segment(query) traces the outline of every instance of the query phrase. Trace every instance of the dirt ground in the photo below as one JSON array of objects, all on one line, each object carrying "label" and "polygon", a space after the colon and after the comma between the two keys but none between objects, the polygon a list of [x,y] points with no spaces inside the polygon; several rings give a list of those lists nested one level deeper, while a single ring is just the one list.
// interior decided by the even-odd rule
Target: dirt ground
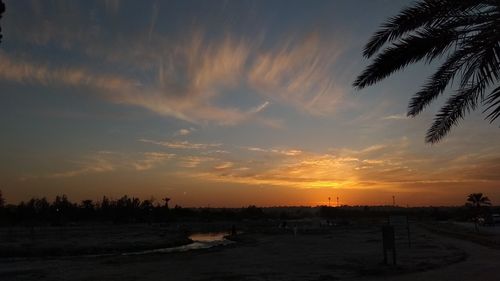
[{"label": "dirt ground", "polygon": [[500,251],[488,248],[474,243],[438,235],[416,226],[412,227],[412,244],[410,249],[406,238],[402,232],[397,242],[397,266],[382,264],[381,230],[379,225],[354,224],[354,225],[317,229],[298,226],[297,236],[290,230],[280,230],[274,227],[262,228],[239,235],[237,243],[216,248],[177,253],[140,255],[136,256],[75,257],[1,258],[0,263],[0,280],[209,280],[500,280]]},{"label": "dirt ground", "polygon": [[0,257],[39,257],[62,256],[106,254],[119,253],[126,251],[136,251],[175,246],[186,244],[191,242],[181,230],[166,227],[141,225],[140,224],[132,225],[91,224],[87,225],[62,227],[8,227],[0,228]]}]

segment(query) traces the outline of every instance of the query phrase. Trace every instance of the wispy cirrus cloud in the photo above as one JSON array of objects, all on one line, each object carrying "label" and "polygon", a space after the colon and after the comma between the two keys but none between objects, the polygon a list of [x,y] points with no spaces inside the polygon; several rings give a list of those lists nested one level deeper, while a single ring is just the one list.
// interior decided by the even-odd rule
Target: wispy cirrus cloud
[{"label": "wispy cirrus cloud", "polygon": [[44,175],[42,178],[55,179],[67,178],[89,174],[96,173],[101,173],[114,171],[117,167],[116,163],[112,160],[114,152],[104,151],[100,151],[92,155],[87,156],[80,160],[74,161],[73,162],[77,167],[73,169]]},{"label": "wispy cirrus cloud", "polygon": [[219,170],[225,170],[233,167],[234,165],[234,163],[227,161],[228,162],[224,162],[219,164],[215,166],[214,165],[214,169]]},{"label": "wispy cirrus cloud", "polygon": [[[141,106],[159,114],[173,117],[194,123],[213,122],[224,125],[233,125],[253,118],[258,112],[253,107],[247,110],[234,107],[221,107],[210,101],[219,94],[219,88],[231,85],[236,85],[238,76],[247,52],[243,43],[228,39],[222,42],[208,43],[204,42],[201,35],[194,34],[183,46],[169,47],[167,52],[159,52],[160,57],[155,58],[156,69],[153,74],[154,84],[145,88],[142,82],[151,84],[151,79],[141,82],[138,78],[125,77],[122,72],[104,73],[91,64],[85,66],[79,65],[65,65],[40,62],[30,59],[18,57],[2,52],[0,56],[0,79],[21,83],[40,84],[46,86],[68,85],[73,86],[88,86],[102,91],[107,99],[113,102]],[[128,57],[119,63],[125,62],[129,67],[141,69],[142,62],[136,63],[133,57]],[[272,120],[268,121],[263,118],[257,118],[258,122],[265,124],[272,124]],[[128,50],[133,54],[137,50]],[[100,56],[109,56],[106,52]],[[95,58],[101,62],[102,57]],[[181,79],[177,77],[186,77]]]},{"label": "wispy cirrus cloud", "polygon": [[245,147],[243,148],[249,151],[266,153],[279,154],[289,156],[295,156],[299,155],[304,151],[297,149],[286,149],[270,148],[250,147]]},{"label": "wispy cirrus cloud", "polygon": [[194,129],[196,128],[192,128],[192,127],[190,128],[184,128],[180,129],[174,133],[174,136],[185,136],[189,135],[196,130]]},{"label": "wispy cirrus cloud", "polygon": [[104,73],[98,73],[89,69],[74,67],[54,67],[49,64],[37,63],[32,61],[19,58],[14,58],[8,55],[4,52],[0,51],[0,79],[21,83],[49,85],[84,86],[104,90],[110,93],[116,93],[122,91],[127,91],[139,86],[140,82],[132,79],[128,79],[118,75],[111,75]]},{"label": "wispy cirrus cloud", "polygon": [[281,45],[274,49],[257,53],[257,57],[249,71],[248,77],[250,84],[262,94],[275,101],[291,105],[298,109],[314,115],[322,115],[334,112],[342,100],[346,90],[342,85],[331,76],[338,71],[333,68],[337,59],[343,50],[340,44],[322,37],[315,32],[297,40],[289,39],[284,40]]},{"label": "wispy cirrus cloud", "polygon": [[136,160],[133,164],[136,170],[141,171],[148,170],[152,168],[156,165],[165,161],[171,159],[175,156],[175,154],[156,152],[147,152],[145,153],[144,154],[144,159]]},{"label": "wispy cirrus cloud", "polygon": [[[9,19],[15,27],[10,35],[12,39],[28,45],[49,46],[85,59],[70,63],[57,62],[48,57],[38,56],[34,58],[16,53],[2,53],[0,61],[4,67],[0,72],[0,79],[24,83],[35,83],[50,87],[61,85],[86,86],[102,92],[98,95],[111,102],[142,107],[158,114],[198,124],[236,125],[246,121],[278,128],[283,127],[283,121],[264,116],[262,112],[276,103],[287,105],[299,110],[317,115],[332,113],[341,101],[345,91],[336,80],[334,64],[343,49],[339,43],[317,33],[300,36],[292,33],[265,43],[265,31],[260,32],[258,36],[235,35],[228,30],[223,36],[208,36],[204,30],[192,26],[180,34],[165,34],[153,36],[160,9],[158,3],[152,3],[151,19],[146,34],[132,32],[119,36],[103,27],[96,15],[89,16],[78,13],[78,4],[70,5],[60,3],[50,11],[34,3],[32,10],[27,12],[37,19],[21,25],[13,18]],[[236,95],[243,91],[255,92],[255,104],[240,105],[222,104],[217,101],[229,95]],[[119,1],[104,1],[103,6],[108,13],[115,14],[121,6]],[[74,15],[71,19],[64,15]]]},{"label": "wispy cirrus cloud", "polygon": [[158,145],[169,148],[176,149],[201,149],[216,148],[221,146],[223,144],[214,144],[196,143],[192,143],[188,141],[158,141],[146,139],[139,139],[138,141],[142,142],[147,143]]},{"label": "wispy cirrus cloud", "polygon": [[181,167],[188,168],[195,168],[204,163],[214,161],[215,159],[211,157],[197,156],[183,156],[185,157],[180,157],[177,162],[177,165]]},{"label": "wispy cirrus cloud", "polygon": [[406,120],[409,118],[404,114],[395,114],[391,115],[385,116],[380,119],[384,120]]},{"label": "wispy cirrus cloud", "polygon": [[69,178],[93,174],[100,173],[107,173],[117,171],[135,171],[139,172],[149,170],[155,168],[166,161],[174,158],[176,155],[171,153],[157,152],[129,153],[124,153],[109,151],[99,151],[78,158],[69,162],[67,165],[73,167],[62,171],[36,175],[23,176],[21,179],[23,181],[31,179],[58,179]]},{"label": "wispy cirrus cloud", "polygon": [[253,113],[257,113],[262,111],[271,104],[269,103],[271,102],[267,101],[262,104],[249,110],[249,112]]}]

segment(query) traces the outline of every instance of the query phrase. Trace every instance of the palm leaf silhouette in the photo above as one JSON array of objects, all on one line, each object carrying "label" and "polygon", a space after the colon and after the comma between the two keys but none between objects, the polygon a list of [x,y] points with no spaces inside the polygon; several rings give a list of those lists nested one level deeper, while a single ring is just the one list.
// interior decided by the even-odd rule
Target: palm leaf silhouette
[{"label": "palm leaf silhouette", "polygon": [[[2,0],[0,0],[0,20],[2,17],[2,15],[5,11],[5,5]],[[2,38],[1,29],[1,25],[0,27],[0,43]]]},{"label": "palm leaf silhouette", "polygon": [[[458,78],[459,86],[449,98],[436,116],[426,135],[426,142],[435,143],[439,141],[469,112],[476,109],[481,104],[485,106],[486,119],[492,122],[500,116],[500,89],[499,85],[500,73],[500,1],[492,0],[424,0],[402,10],[397,16],[388,19],[366,44],[363,54],[366,58],[374,57],[373,61],[357,78],[353,84],[358,90],[374,84],[411,64],[422,61],[429,63],[437,59],[444,60],[435,73],[429,77],[420,90],[411,99],[408,109],[408,116],[414,117],[423,111],[427,106],[447,89],[454,79]],[[485,92],[495,88],[489,95],[485,96]]]}]

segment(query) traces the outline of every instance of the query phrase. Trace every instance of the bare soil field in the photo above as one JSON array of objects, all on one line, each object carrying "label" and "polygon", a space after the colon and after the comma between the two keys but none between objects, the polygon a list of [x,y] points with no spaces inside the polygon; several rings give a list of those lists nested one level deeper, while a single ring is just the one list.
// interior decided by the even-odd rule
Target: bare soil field
[{"label": "bare soil field", "polygon": [[143,225],[121,225],[97,224],[95,225],[88,225],[61,227],[22,227],[0,228],[0,257],[41,257],[115,254],[127,251],[136,251],[177,246],[189,243],[191,242],[183,231],[165,227],[155,226],[151,227]]}]

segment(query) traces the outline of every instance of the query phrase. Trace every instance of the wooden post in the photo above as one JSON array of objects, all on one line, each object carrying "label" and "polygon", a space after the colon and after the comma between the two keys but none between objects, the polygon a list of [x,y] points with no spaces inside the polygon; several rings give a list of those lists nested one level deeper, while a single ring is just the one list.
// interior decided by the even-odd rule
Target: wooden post
[{"label": "wooden post", "polygon": [[408,245],[410,249],[411,247],[411,241],[410,232],[410,228],[408,216],[407,217],[407,229],[408,241]]},{"label": "wooden post", "polygon": [[390,225],[385,225],[382,227],[383,241],[384,265],[385,264],[387,264],[387,253],[389,250],[392,251],[393,259],[393,264],[396,265],[396,255],[395,238],[394,227]]}]

